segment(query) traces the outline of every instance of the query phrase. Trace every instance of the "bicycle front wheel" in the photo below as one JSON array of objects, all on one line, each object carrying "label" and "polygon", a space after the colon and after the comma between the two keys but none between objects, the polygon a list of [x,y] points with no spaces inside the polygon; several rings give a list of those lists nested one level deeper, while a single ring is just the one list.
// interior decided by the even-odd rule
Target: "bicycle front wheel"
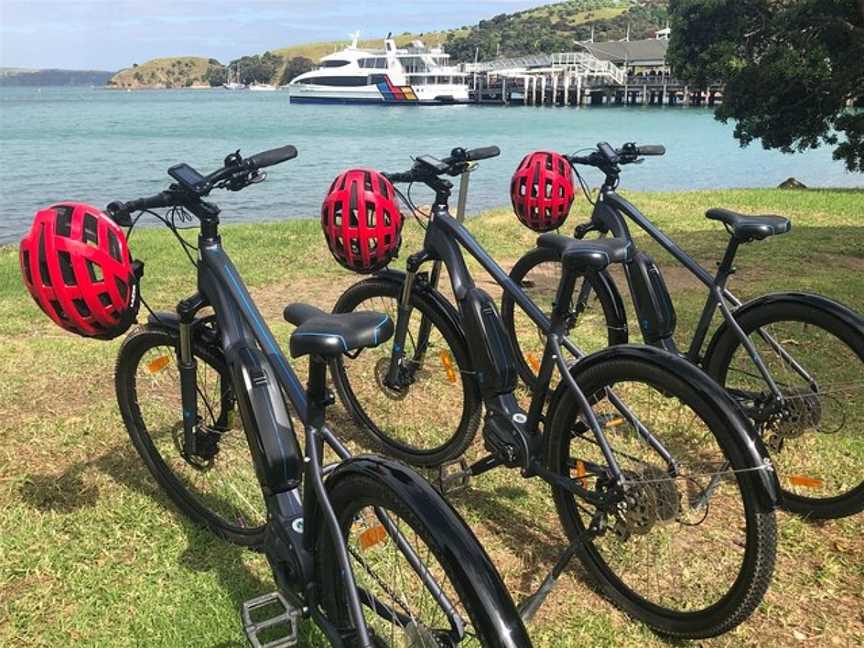
[{"label": "bicycle front wheel", "polygon": [[[569,538],[582,544],[577,554],[604,594],[624,611],[662,633],[681,638],[704,638],[724,633],[747,619],[759,604],[770,582],[777,544],[774,511],[757,496],[760,485],[753,467],[729,430],[736,429],[730,418],[691,383],[698,383],[698,369],[665,353],[665,358],[649,363],[632,358],[612,359],[589,365],[578,374],[578,383],[589,400],[626,483],[622,492],[609,483],[610,466],[593,432],[585,425],[577,399],[568,391],[552,413],[547,442],[548,468],[601,496],[612,497],[610,504],[592,504],[557,485],[552,489],[560,519]],[[640,431],[612,400],[612,389],[647,432]],[[658,444],[671,456],[672,462],[663,457]],[[734,404],[729,401],[727,411],[736,412]]]},{"label": "bicycle front wheel", "polygon": [[200,419],[196,429],[199,454],[191,457],[183,451],[183,420],[179,368],[179,337],[176,332],[159,329],[144,328],[131,334],[123,343],[117,360],[115,386],[119,407],[133,445],[162,489],[188,518],[222,538],[236,544],[255,547],[264,540],[266,510],[240,418],[227,369],[219,350],[196,341],[192,344],[197,367],[198,412]]},{"label": "bicycle front wheel", "polygon": [[750,309],[735,319],[754,345],[783,396],[782,408],[767,418],[758,414],[759,409],[773,402],[773,395],[737,336],[730,329],[719,339],[706,363],[709,373],[732,394],[755,420],[775,464],[783,491],[782,506],[796,514],[818,518],[836,518],[855,514],[864,510],[864,333],[818,306],[797,301],[779,301]]},{"label": "bicycle front wheel", "polygon": [[[378,462],[375,468],[394,469],[400,473],[393,481],[382,479],[376,470],[351,472],[328,480],[329,497],[346,543],[366,622],[376,647],[435,646],[531,648],[530,641],[509,594],[490,560],[458,514],[421,478],[394,464]],[[329,618],[345,631],[352,627],[340,569],[329,531],[322,521],[316,554],[324,606]],[[412,565],[410,553],[420,560]]]},{"label": "bicycle front wheel", "polygon": [[[470,361],[463,337],[442,307],[429,296],[415,292],[411,297],[412,310],[399,369],[399,385],[388,384],[387,377],[395,342],[364,350],[353,358],[344,355],[337,361],[333,372],[335,385],[343,402],[357,423],[370,434],[385,454],[416,466],[434,467],[459,457],[471,443],[478,429],[481,411],[481,400],[476,378],[468,369]],[[396,323],[402,284],[373,277],[350,287],[339,299],[334,312],[342,313],[364,310],[387,313]]]}]

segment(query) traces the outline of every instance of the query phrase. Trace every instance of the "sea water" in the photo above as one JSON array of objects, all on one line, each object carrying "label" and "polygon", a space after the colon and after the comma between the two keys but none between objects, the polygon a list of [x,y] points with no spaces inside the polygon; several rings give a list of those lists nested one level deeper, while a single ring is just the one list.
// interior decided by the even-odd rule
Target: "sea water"
[{"label": "sea water", "polygon": [[[667,155],[624,168],[622,190],[683,190],[704,188],[773,187],[792,175],[809,186],[862,186],[862,175],[848,174],[827,148],[791,155],[763,150],[758,142],[743,150],[732,136],[732,125],[717,122],[708,108],[656,107],[502,107],[474,106],[406,107],[291,105],[286,91],[263,93],[221,90],[151,90],[130,92],[95,88],[0,88],[0,242],[10,242],[22,236],[37,209],[60,200],[86,201],[101,207],[113,200],[127,200],[161,191],[171,182],[165,172],[174,163],[187,162],[205,174],[220,167],[225,155],[238,149],[245,155],[290,143],[298,147],[299,158],[268,170],[268,181],[237,193],[213,194],[227,222],[317,217],[322,199],[335,175],[347,168],[361,166],[390,171],[408,170],[412,156],[428,154],[444,158],[453,147],[500,146],[501,157],[483,162],[471,180],[469,212],[508,204],[509,178],[523,155],[539,149],[570,153],[606,140],[616,146],[628,142],[666,145]],[[429,202],[431,195],[418,188],[413,194],[419,203]],[[602,180],[595,170],[585,172],[594,187]]]}]

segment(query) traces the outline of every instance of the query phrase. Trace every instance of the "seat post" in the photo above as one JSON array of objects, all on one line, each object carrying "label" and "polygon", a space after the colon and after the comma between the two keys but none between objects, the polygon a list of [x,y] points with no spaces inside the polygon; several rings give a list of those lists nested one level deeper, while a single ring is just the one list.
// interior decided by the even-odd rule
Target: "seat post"
[{"label": "seat post", "polygon": [[332,403],[332,397],[326,386],[327,362],[323,357],[316,355],[311,355],[309,365],[309,376],[307,386],[308,404],[307,408],[308,418],[307,425],[320,430],[324,425],[326,407]]},{"label": "seat post", "polygon": [[733,264],[740,243],[739,239],[732,235],[723,257],[718,266],[718,271],[715,278],[715,284],[721,291],[725,289],[729,276],[735,272]]}]

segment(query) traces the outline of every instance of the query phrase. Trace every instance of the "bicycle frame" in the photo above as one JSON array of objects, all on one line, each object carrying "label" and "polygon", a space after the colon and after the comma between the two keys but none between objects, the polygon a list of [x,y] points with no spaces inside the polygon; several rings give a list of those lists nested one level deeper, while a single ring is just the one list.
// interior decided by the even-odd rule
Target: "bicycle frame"
[{"label": "bicycle frame", "polygon": [[[630,232],[621,215],[626,215],[701,282],[708,288],[708,295],[688,350],[681,355],[696,365],[701,363],[701,352],[715,312],[719,309],[723,317],[739,339],[777,402],[782,404],[783,396],[754,344],[738,325],[730,307],[737,308],[743,304],[727,288],[728,279],[734,271],[733,262],[740,243],[735,238],[731,238],[714,277],[655,225],[630,202],[614,191],[607,179],[600,191],[600,197],[592,213],[591,224],[604,233],[611,231],[614,236],[633,242]],[[813,388],[816,384],[815,380],[785,349],[777,340],[764,331],[759,330],[760,337]],[[653,341],[654,345],[678,353],[671,336],[665,339]],[[636,308],[640,323],[648,313],[639,312]],[[625,266],[630,281],[629,266]],[[579,299],[587,299],[587,295],[580,295]]]},{"label": "bicycle frame", "polygon": [[[562,351],[566,349],[578,359],[585,355],[566,335],[567,300],[561,301],[550,319],[488,254],[464,226],[450,215],[445,196],[439,196],[436,200],[426,231],[423,250],[409,258],[397,323],[389,379],[400,366],[411,309],[410,295],[419,267],[428,260],[446,266],[462,319],[466,322],[466,333],[483,324],[470,324],[476,317],[475,285],[462,254],[463,247],[517,303],[547,336],[547,344],[541,364],[540,379],[533,389],[531,403],[527,414],[518,406],[512,392],[485,388],[481,383],[481,391],[489,413],[500,421],[498,427],[509,426],[514,438],[521,448],[520,456],[505,460],[480,460],[471,474],[478,475],[499,465],[521,465],[524,476],[538,475],[593,503],[600,502],[597,494],[584,489],[579,481],[564,478],[547,470],[540,459],[542,410],[554,369],[558,368],[565,382],[576,398],[603,453],[614,482],[623,487],[626,480],[589,402],[571,375]],[[671,476],[676,474],[675,462],[671,455],[612,390],[607,390],[608,397],[622,415],[667,463]],[[469,339],[468,348],[475,368],[484,366],[484,361],[476,350],[484,345],[484,339]],[[573,272],[562,280],[559,291],[572,290],[577,276]],[[421,320],[421,332],[425,323]]]},{"label": "bicycle frame", "polygon": [[[322,464],[325,442],[343,462],[352,455],[325,425],[325,409],[333,400],[326,386],[326,361],[311,357],[308,394],[254,303],[218,236],[218,217],[207,209],[188,206],[202,220],[197,268],[198,292],[178,305],[180,341],[180,366],[185,440],[194,451],[195,426],[198,418],[194,358],[191,352],[191,335],[197,312],[208,306],[213,308],[223,352],[240,407],[248,442],[270,519],[278,521],[264,546],[280,590],[287,593],[298,607],[307,609],[334,645],[343,643],[337,629],[314,608],[294,593],[308,594],[316,579],[312,559],[317,539],[317,521],[322,515],[333,538],[342,538],[341,529],[327,496],[323,480],[325,469]],[[463,622],[435,579],[383,510],[376,509],[376,515],[443,610],[444,609],[454,631],[462,633]],[[361,608],[361,600],[369,601],[368,593],[357,590],[345,542],[334,542],[343,578],[347,601],[360,643],[365,646],[372,646]],[[305,427],[305,462],[299,448],[283,397],[283,391]],[[376,609],[400,618],[400,614],[375,599]],[[307,488],[300,494],[301,477],[307,479]]]}]

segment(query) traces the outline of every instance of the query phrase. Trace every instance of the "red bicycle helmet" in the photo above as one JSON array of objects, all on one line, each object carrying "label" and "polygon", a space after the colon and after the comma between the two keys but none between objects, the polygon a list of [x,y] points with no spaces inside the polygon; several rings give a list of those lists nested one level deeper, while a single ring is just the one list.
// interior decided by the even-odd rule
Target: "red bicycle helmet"
[{"label": "red bicycle helmet", "polygon": [[514,174],[511,183],[511,201],[515,213],[522,224],[537,232],[545,232],[559,228],[566,220],[575,195],[570,164],[566,158],[556,152],[533,152],[523,159]]},{"label": "red bicycle helmet", "polygon": [[370,273],[384,268],[397,256],[401,241],[402,218],[397,201],[394,187],[386,177],[377,171],[368,169],[351,169],[344,172],[334,180],[322,205],[321,224],[328,247],[336,260],[347,269],[361,273]]},{"label": "red bicycle helmet", "polygon": [[139,306],[138,283],[140,265],[131,261],[124,232],[97,207],[80,203],[60,203],[38,212],[29,233],[21,242],[19,259],[25,285],[38,306],[61,328],[85,337],[111,339],[125,332],[135,320]]}]

